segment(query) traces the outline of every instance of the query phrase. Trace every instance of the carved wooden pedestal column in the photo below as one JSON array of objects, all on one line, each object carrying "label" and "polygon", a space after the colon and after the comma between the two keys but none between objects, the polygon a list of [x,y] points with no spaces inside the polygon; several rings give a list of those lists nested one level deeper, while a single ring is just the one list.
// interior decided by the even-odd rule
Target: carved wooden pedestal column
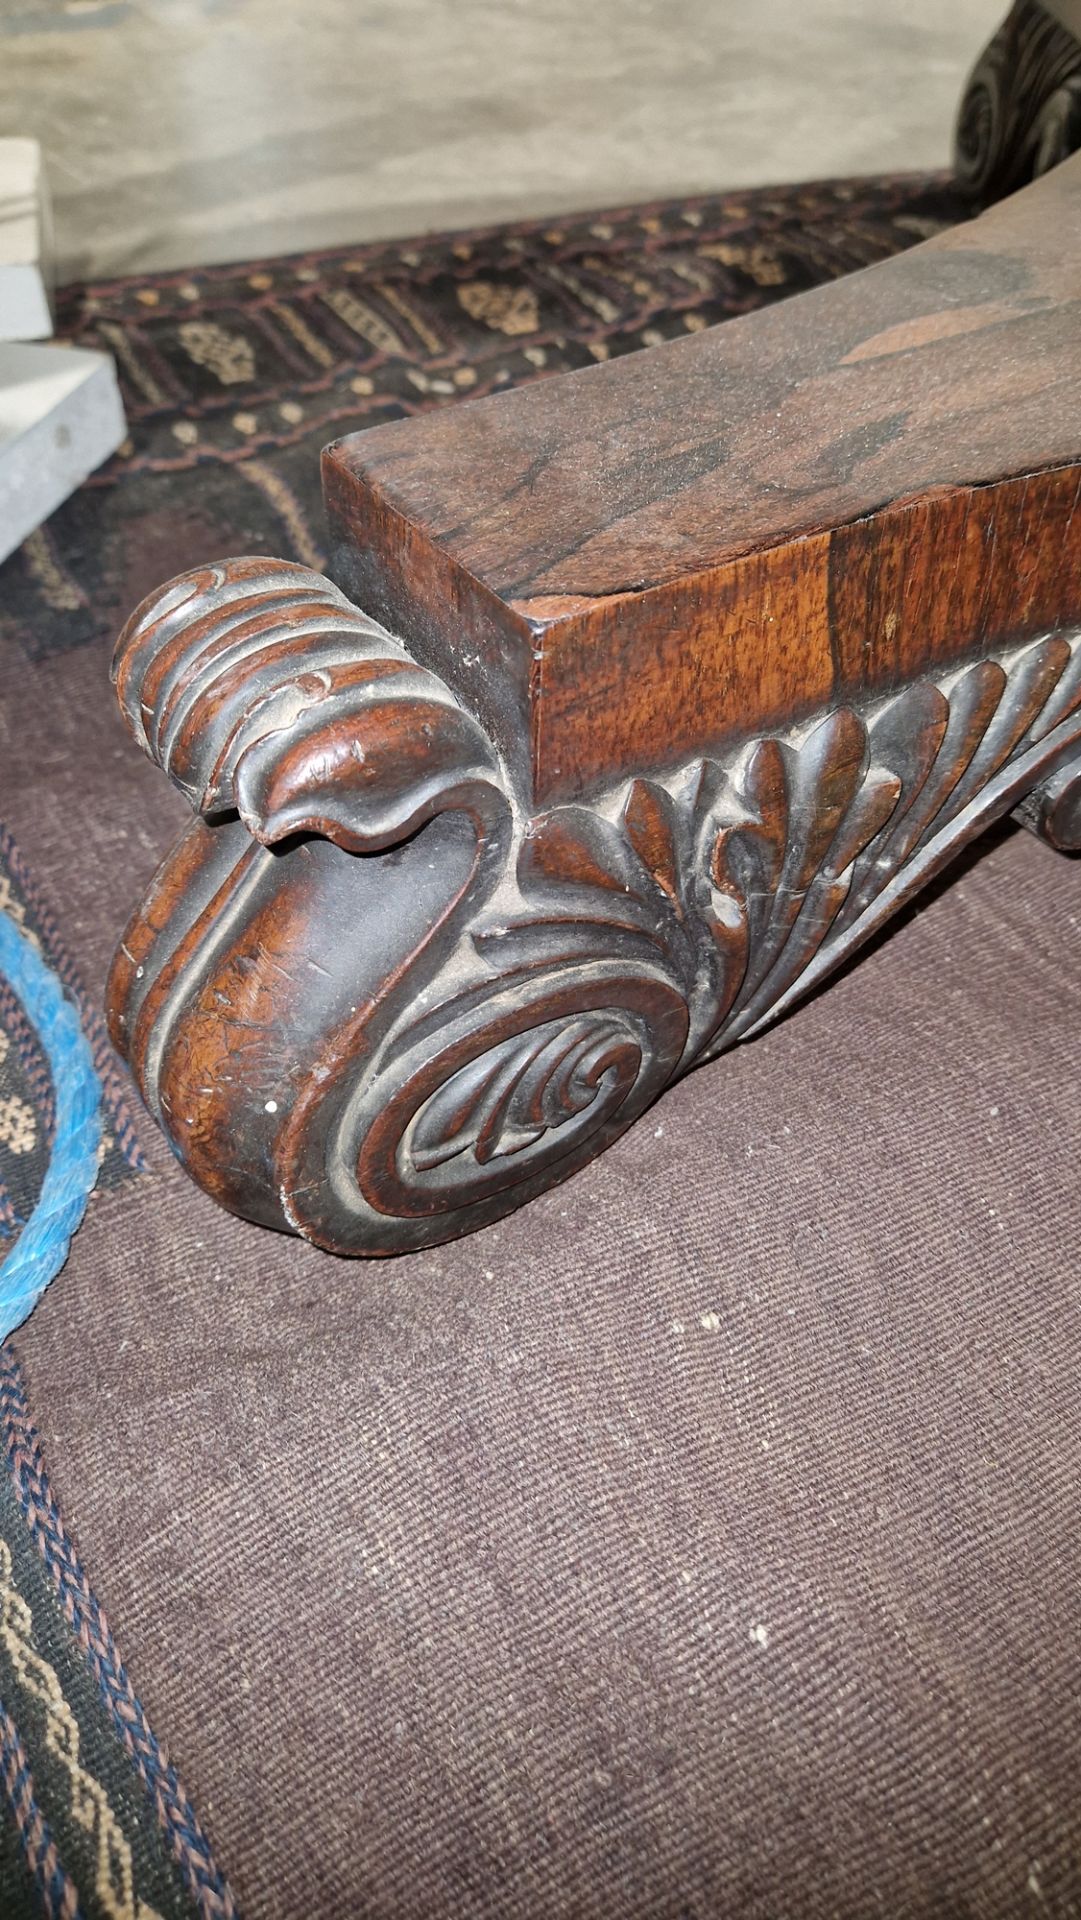
[{"label": "carved wooden pedestal column", "polygon": [[881,267],[716,331],[502,397],[383,427],[329,448],[324,469],[338,586],[289,564],[243,559],[179,579],[141,607],[118,644],[117,689],[134,736],[191,798],[197,814],[126,931],[109,985],[113,1035],[192,1175],[228,1207],[346,1253],[386,1253],[443,1240],[497,1217],[601,1152],[676,1075],[756,1031],[850,954],[987,822],[1020,803],[1056,844],[1073,844],[1072,770],[1081,762],[1081,162],[1073,162],[975,222]]}]

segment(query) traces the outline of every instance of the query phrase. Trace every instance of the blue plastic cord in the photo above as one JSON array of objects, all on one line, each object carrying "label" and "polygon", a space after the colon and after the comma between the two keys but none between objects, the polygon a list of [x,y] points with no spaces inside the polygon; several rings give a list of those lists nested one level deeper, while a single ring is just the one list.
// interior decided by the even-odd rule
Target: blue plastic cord
[{"label": "blue plastic cord", "polygon": [[51,1072],[55,1099],[55,1134],[49,1163],[32,1215],[0,1268],[0,1338],[4,1338],[27,1318],[47,1285],[65,1263],[71,1238],[82,1218],[97,1175],[102,1134],[101,1089],[78,1013],[31,940],[8,915],[0,913],[0,967],[37,1033]]}]

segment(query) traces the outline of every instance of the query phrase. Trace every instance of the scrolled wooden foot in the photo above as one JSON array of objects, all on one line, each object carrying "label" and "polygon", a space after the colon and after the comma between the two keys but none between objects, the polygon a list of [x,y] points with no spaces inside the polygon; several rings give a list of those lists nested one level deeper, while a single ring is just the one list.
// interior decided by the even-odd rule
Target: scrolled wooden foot
[{"label": "scrolled wooden foot", "polygon": [[1073,770],[1081,761],[1081,288],[1064,232],[1081,230],[1081,163],[1074,161],[962,230],[804,299],[593,371],[353,436],[324,455],[338,585],[286,562],[239,559],[183,577],[143,604],[118,643],[116,688],[132,734],[189,796],[197,816],[161,869],[127,931],[109,980],[111,1030],[176,1151],[201,1185],[232,1209],[344,1253],[390,1253],[435,1243],[491,1221],[602,1152],[676,1076],[754,1033],[833,970],[990,820],[1022,804],[1053,840],[1074,834]]},{"label": "scrolled wooden foot", "polygon": [[190,1171],[227,1205],[344,1253],[386,1253],[438,1241],[494,1218],[602,1151],[678,1073],[754,1031],[846,956],[990,817],[1006,808],[1081,738],[1081,648],[1076,634],[1050,636],[858,708],[846,704],[798,728],[752,738],[725,758],[700,757],[668,776],[624,779],[591,801],[522,815],[491,742],[437,680],[321,577],[284,563],[241,560],[175,582],[135,615],[117,649],[117,684],[132,731],[201,810],[127,932],[109,983],[112,1025],[149,1102]]},{"label": "scrolled wooden foot", "polygon": [[[657,1094],[678,1066],[686,1039],[687,1002],[648,943],[600,917],[574,925],[571,900],[546,908],[558,889],[542,868],[553,841],[533,840],[516,819],[496,752],[442,684],[321,577],[288,564],[240,559],[172,583],[137,612],[118,642],[115,679],[131,732],[203,813],[179,844],[125,933],[107,993],[114,1041],[131,1061],[146,1099],[191,1173],[226,1205],[344,1252],[386,1252],[430,1243],[492,1218],[600,1150]],[[524,843],[536,858],[531,914],[516,890],[515,869]]]}]

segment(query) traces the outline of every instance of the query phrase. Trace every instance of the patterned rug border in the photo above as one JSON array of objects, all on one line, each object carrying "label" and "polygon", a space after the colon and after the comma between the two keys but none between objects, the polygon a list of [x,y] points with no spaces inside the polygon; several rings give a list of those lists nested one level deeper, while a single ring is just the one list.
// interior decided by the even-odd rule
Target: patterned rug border
[{"label": "patterned rug border", "polygon": [[15,881],[49,961],[76,1004],[90,1045],[94,1065],[102,1082],[111,1125],[118,1147],[134,1172],[149,1172],[150,1165],[139,1143],[130,1099],[102,1016],[91,999],[65,943],[56,918],[9,828],[0,820],[0,876],[5,868]]},{"label": "patterned rug border", "polygon": [[[84,483],[90,493],[150,474],[180,474],[200,468],[239,466],[357,426],[357,376],[362,380],[366,424],[425,412],[443,396],[457,399],[452,382],[469,375],[469,398],[478,399],[543,378],[546,355],[560,352],[570,333],[579,347],[600,360],[632,343],[655,344],[648,332],[657,320],[682,321],[688,330],[709,324],[701,310],[710,298],[700,283],[636,288],[633,302],[625,289],[611,311],[578,290],[592,310],[588,325],[547,312],[538,325],[452,349],[437,335],[411,347],[403,376],[403,356],[369,339],[335,342],[333,317],[318,361],[276,378],[237,385],[230,373],[221,390],[196,395],[177,387],[172,367],[158,349],[154,329],[228,326],[238,300],[255,340],[280,360],[299,350],[284,325],[283,304],[306,335],[312,318],[309,303],[327,277],[370,284],[396,308],[394,289],[405,281],[412,296],[443,276],[469,283],[476,273],[513,276],[531,251],[540,278],[524,277],[548,303],[571,284],[571,269],[589,279],[600,251],[607,267],[629,255],[662,271],[682,240],[720,249],[751,229],[759,240],[796,231],[801,210],[820,221],[825,201],[854,240],[862,220],[881,218],[883,198],[927,196],[950,189],[949,174],[935,170],[800,183],[795,190],[761,186],[438,232],[72,285],[58,294],[58,328],[75,343],[111,350],[126,377],[125,400],[131,432],[117,454]],[[185,445],[138,445],[141,434],[177,413]],[[762,305],[751,285],[725,294],[726,321]],[[284,400],[313,409],[283,425],[267,418]],[[882,257],[872,249],[862,260],[857,251],[846,272]],[[214,439],[231,420],[240,436]]]},{"label": "patterned rug border", "polygon": [[36,1799],[33,1775],[18,1730],[6,1709],[0,1701],[0,1788],[6,1797],[14,1819],[24,1857],[46,1920],[78,1920],[81,1913],[77,1890],[64,1867],[49,1824],[43,1815]]},{"label": "patterned rug border", "polygon": [[[46,1150],[51,1149],[55,1125],[55,1102],[52,1082],[47,1063],[37,1035],[27,1018],[21,1003],[6,979],[0,977],[0,1030],[14,1047],[43,1132]],[[13,1238],[25,1224],[25,1219],[16,1207],[4,1179],[0,1177],[0,1240]]]},{"label": "patterned rug border", "polygon": [[[56,298],[61,305],[73,294],[96,297],[144,288],[178,286],[195,279],[207,281],[228,280],[244,270],[272,263],[290,270],[352,258],[369,265],[383,257],[400,259],[403,249],[421,252],[492,239],[526,238],[565,228],[616,222],[637,223],[679,208],[683,212],[724,205],[760,212],[775,201],[774,218],[779,222],[791,218],[793,183],[780,183],[662,196],[649,201],[608,204],[522,218],[517,221],[491,221],[468,226],[415,231],[391,238],[262,256],[242,256],[234,261],[72,282],[58,289]],[[873,205],[873,192],[859,193],[862,184],[879,191],[910,187],[914,192],[952,185],[954,177],[949,168],[909,170],[857,176],[838,174],[812,177],[794,184],[797,192],[810,195],[832,192],[845,199],[847,209],[857,209],[864,200]]]},{"label": "patterned rug border", "polygon": [[51,1579],[62,1611],[90,1670],[114,1730],[147,1793],[170,1850],[203,1920],[239,1920],[238,1910],[178,1774],[153,1733],[118,1652],[106,1616],[95,1597],[52,1494],[39,1436],[30,1416],[21,1367],[11,1341],[0,1344],[0,1420],[8,1469],[23,1516]]}]

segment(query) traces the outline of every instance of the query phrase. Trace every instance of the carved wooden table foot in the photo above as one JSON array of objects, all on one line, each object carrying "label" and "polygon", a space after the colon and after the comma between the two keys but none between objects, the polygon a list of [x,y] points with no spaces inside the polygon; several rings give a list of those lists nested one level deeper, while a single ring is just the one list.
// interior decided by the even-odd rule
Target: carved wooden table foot
[{"label": "carved wooden table foot", "polygon": [[109,983],[112,1029],[151,1107],[193,1177],[228,1207],[343,1253],[388,1253],[441,1241],[498,1217],[599,1154],[680,1073],[750,1035],[828,974],[992,819],[1016,807],[1056,845],[1076,846],[1081,729],[1081,168],[1073,161],[977,221],[881,267],[721,329],[570,377],[353,437],[327,450],[324,480],[340,586],[287,563],[243,558],[182,577],[142,606],[120,638],[117,689],[133,735],[190,798],[197,813],[129,925]]}]

